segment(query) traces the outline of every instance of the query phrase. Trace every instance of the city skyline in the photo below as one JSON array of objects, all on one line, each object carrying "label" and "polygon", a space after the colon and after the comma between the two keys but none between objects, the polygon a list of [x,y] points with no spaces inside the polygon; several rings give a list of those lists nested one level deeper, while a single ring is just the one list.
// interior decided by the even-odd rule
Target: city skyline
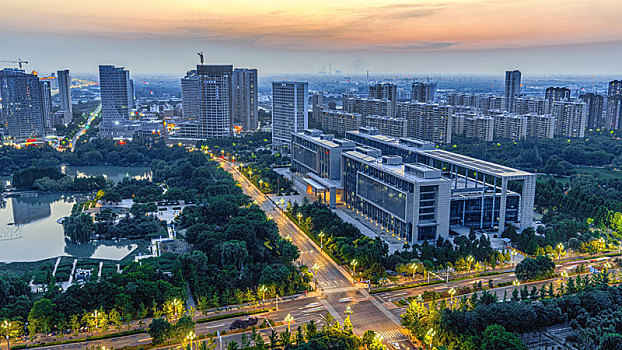
[{"label": "city skyline", "polygon": [[579,74],[598,75],[615,73],[622,54],[622,27],[615,18],[622,5],[613,1],[600,1],[597,7],[589,1],[563,2],[555,0],[542,4],[536,1],[494,2],[453,0],[444,2],[346,1],[335,6],[323,0],[309,5],[296,0],[283,5],[275,1],[223,3],[191,1],[177,3],[161,0],[149,3],[140,0],[130,3],[111,1],[107,5],[108,16],[101,16],[100,9],[87,2],[67,1],[61,5],[38,1],[22,4],[4,2],[0,18],[1,44],[6,48],[2,59],[26,58],[30,63],[27,70],[56,71],[60,65],[78,73],[93,73],[99,64],[113,64],[127,67],[137,73],[182,73],[197,62],[196,52],[204,50],[208,64],[229,64],[255,67],[263,74],[286,73],[311,73],[338,69],[347,74],[382,73],[408,73],[431,74],[446,72],[456,73],[485,74],[516,68],[531,74]]}]

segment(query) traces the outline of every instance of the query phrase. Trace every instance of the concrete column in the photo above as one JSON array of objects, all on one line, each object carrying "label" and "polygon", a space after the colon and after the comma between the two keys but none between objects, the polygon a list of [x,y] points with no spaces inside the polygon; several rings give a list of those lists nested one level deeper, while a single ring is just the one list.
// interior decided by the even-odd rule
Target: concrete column
[{"label": "concrete column", "polygon": [[469,169],[465,168],[465,183],[464,188],[466,189],[468,186],[468,180],[469,176],[468,178]]},{"label": "concrete column", "polygon": [[533,215],[533,209],[535,196],[536,184],[536,175],[528,175],[523,181],[523,186],[521,195],[520,212],[520,232],[526,228],[531,227],[532,223]]},{"label": "concrete column", "polygon": [[336,188],[334,187],[330,187],[329,192],[330,209],[331,208],[336,208]]},{"label": "concrete column", "polygon": [[506,215],[507,195],[508,179],[504,177],[503,179],[502,177],[502,184],[500,208],[499,217],[500,215],[498,233],[502,233],[505,228]]},{"label": "concrete column", "polygon": [[487,175],[483,174],[482,184],[483,188],[482,190],[481,205],[480,224],[480,229],[483,228],[484,218],[484,204],[485,200],[486,182],[486,176]]},{"label": "concrete column", "polygon": [[492,210],[491,223],[491,227],[494,227],[495,217],[495,209],[497,188],[496,186],[497,182],[497,178],[495,177],[494,176],[493,185],[494,191],[492,199]]}]

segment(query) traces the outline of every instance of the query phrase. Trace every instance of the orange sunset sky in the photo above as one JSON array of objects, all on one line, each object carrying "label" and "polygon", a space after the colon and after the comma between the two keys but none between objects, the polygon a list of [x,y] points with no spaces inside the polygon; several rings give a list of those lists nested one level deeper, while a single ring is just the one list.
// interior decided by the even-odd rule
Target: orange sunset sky
[{"label": "orange sunset sky", "polygon": [[43,0],[17,1],[0,0],[0,59],[24,58],[41,71],[68,68],[77,72],[95,72],[97,64],[104,63],[126,66],[134,72],[181,73],[196,63],[196,51],[204,50],[208,63],[231,63],[237,66],[257,67],[263,73],[296,72],[316,72],[329,64],[348,73],[364,73],[367,69],[377,73],[494,73],[511,67],[534,73],[604,74],[619,73],[622,60],[622,1],[594,0],[506,0],[347,1],[263,1],[160,0],[56,1]]}]

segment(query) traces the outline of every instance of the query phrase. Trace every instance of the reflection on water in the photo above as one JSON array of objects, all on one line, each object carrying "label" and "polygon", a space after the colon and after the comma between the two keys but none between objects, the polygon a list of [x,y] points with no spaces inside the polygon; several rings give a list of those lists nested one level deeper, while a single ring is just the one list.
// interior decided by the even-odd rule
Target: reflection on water
[{"label": "reflection on water", "polygon": [[78,194],[31,194],[22,197],[6,198],[0,208],[0,262],[29,261],[35,261],[60,256],[90,257],[116,260],[120,260],[136,248],[136,244],[107,242],[100,242],[84,244],[75,244],[67,241],[64,235],[62,225],[57,222],[60,218],[69,216],[74,204],[88,199],[88,195]]},{"label": "reflection on water", "polygon": [[66,174],[73,177],[81,177],[102,175],[107,179],[116,183],[127,177],[139,180],[152,180],[152,173],[150,167],[131,167],[109,166],[62,166],[61,171]]}]

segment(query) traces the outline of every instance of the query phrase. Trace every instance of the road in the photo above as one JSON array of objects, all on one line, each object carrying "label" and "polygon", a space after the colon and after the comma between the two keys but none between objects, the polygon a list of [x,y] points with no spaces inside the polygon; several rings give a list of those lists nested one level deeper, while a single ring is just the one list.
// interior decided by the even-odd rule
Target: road
[{"label": "road", "polygon": [[319,265],[317,276],[318,284],[323,294],[318,300],[338,321],[344,321],[346,308],[350,305],[352,312],[350,318],[356,334],[361,335],[366,330],[372,330],[381,334],[387,342],[398,342],[408,348],[412,347],[402,332],[399,316],[384,307],[381,302],[369,294],[363,285],[353,285],[350,273],[337,264],[324,253],[320,253],[320,247],[313,241],[283,214],[276,204],[260,191],[245,177],[238,171],[237,166],[229,162],[219,159],[222,167],[231,174],[236,181],[241,185],[244,192],[253,198],[267,215],[271,216],[279,228],[280,234],[284,237],[290,236],[293,242],[300,250],[299,262],[309,267],[315,264]]},{"label": "road", "polygon": [[86,122],[82,127],[79,132],[76,133],[72,140],[70,145],[71,147],[71,151],[73,152],[75,148],[76,144],[77,141],[80,136],[84,135],[90,126],[91,122],[100,114],[102,106],[100,103],[90,114],[89,117]]}]

